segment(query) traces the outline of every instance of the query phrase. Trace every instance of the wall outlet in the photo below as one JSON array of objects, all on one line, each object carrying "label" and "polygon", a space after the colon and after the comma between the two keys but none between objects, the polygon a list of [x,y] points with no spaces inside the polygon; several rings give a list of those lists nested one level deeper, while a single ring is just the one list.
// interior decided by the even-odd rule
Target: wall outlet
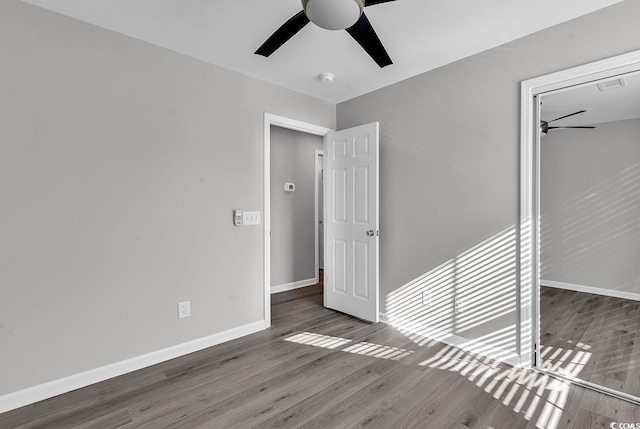
[{"label": "wall outlet", "polygon": [[423,290],[422,293],[422,305],[430,307],[431,305],[432,307],[432,292],[429,290]]},{"label": "wall outlet", "polygon": [[183,318],[190,317],[191,313],[190,308],[190,301],[186,301],[182,302],[178,302],[178,317],[179,319]]},{"label": "wall outlet", "polygon": [[463,299],[461,298],[454,298],[454,309],[456,313],[463,313],[465,309],[465,304]]}]

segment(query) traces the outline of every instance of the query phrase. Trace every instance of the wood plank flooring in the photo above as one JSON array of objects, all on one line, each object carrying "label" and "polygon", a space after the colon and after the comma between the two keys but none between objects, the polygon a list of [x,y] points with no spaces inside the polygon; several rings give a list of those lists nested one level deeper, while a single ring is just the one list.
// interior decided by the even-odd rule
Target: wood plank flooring
[{"label": "wood plank flooring", "polygon": [[640,302],[548,287],[541,287],[540,300],[541,366],[569,373],[581,379],[636,396],[640,397],[640,342],[638,338],[640,334]]},{"label": "wood plank flooring", "polygon": [[[640,412],[636,406],[565,383],[533,371],[516,369],[436,342],[414,337],[383,324],[372,325],[322,307],[322,285],[316,285],[272,296],[272,329],[261,332],[0,415],[0,428],[191,428],[431,428],[435,429],[502,428],[574,428],[609,427],[610,422],[640,422]],[[616,341],[627,341],[621,335]]]}]

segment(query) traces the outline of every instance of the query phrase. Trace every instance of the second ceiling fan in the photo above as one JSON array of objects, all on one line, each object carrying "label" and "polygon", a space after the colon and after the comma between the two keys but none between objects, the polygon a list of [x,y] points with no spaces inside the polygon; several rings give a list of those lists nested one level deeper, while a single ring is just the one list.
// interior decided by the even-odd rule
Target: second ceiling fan
[{"label": "second ceiling fan", "polygon": [[546,135],[549,131],[553,129],[595,129],[595,126],[549,126],[549,123],[553,122],[572,116],[586,112],[586,110],[582,110],[548,121],[540,120],[540,131],[542,136]]},{"label": "second ceiling fan", "polygon": [[364,7],[397,0],[302,0],[303,10],[296,14],[286,22],[267,39],[254,54],[268,57],[310,22],[329,30],[345,30],[353,37],[381,68],[391,65],[392,61],[363,11]]}]

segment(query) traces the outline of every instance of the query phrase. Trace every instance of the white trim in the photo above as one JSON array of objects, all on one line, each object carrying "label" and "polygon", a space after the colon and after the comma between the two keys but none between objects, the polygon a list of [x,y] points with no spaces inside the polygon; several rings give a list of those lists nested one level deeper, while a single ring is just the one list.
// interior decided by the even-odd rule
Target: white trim
[{"label": "white trim", "polygon": [[7,394],[0,397],[0,413],[2,413],[100,382],[109,379],[113,378],[204,349],[266,329],[265,321],[261,320],[205,337],[163,349],[90,370]]},{"label": "white trim", "polygon": [[540,281],[540,285],[550,287],[574,291],[587,293],[611,297],[640,301],[640,293],[636,293],[595,287],[547,280],[541,279]]},{"label": "white trim", "polygon": [[292,290],[313,285],[317,284],[319,281],[318,277],[312,278],[295,282],[274,286],[271,287],[271,294]]},{"label": "white trim", "polygon": [[605,59],[531,79],[522,82],[522,85],[532,90],[533,94],[538,94],[567,89],[604,79],[608,79],[615,76],[640,71],[639,65],[640,61],[640,50],[634,51]]},{"label": "white trim", "polygon": [[520,292],[518,295],[520,319],[519,351],[521,359],[521,365],[528,366],[533,365],[533,345],[532,340],[534,324],[533,315],[533,297],[538,271],[533,268],[538,266],[536,258],[537,254],[534,247],[533,235],[537,232],[534,211],[534,181],[536,176],[533,171],[535,167],[533,160],[533,132],[537,114],[535,107],[535,101],[531,96],[528,89],[523,82],[521,90],[522,109],[521,124],[521,141],[520,214]]},{"label": "white trim", "polygon": [[466,352],[477,354],[516,367],[520,367],[521,358],[517,353],[506,351],[484,343],[475,340],[471,340],[454,334],[445,332],[438,329],[426,327],[417,327],[410,322],[400,321],[396,318],[394,322],[390,322],[386,314],[381,312],[380,315],[380,322],[384,323],[399,329],[454,347],[458,348]]},{"label": "white trim", "polygon": [[324,164],[324,151],[315,149],[314,152],[314,212],[315,230],[314,234],[315,240],[315,274],[317,282],[319,281],[319,271],[320,267],[319,260],[320,256],[319,249],[319,233],[318,235],[319,224],[318,213],[319,199],[318,184],[319,186],[318,177],[318,158],[321,157],[323,158],[323,166]]},{"label": "white trim", "polygon": [[561,380],[568,380],[573,384],[594,390],[598,392],[640,405],[640,398],[621,391],[612,389],[603,385],[596,384],[582,379],[577,378],[565,372],[557,372],[550,369],[537,367],[535,370],[543,374],[547,374]]},{"label": "white trim", "polygon": [[520,246],[520,326],[519,349],[522,367],[536,365],[533,358],[533,347],[539,342],[538,325],[540,319],[538,294],[539,290],[539,171],[539,129],[538,114],[539,106],[535,97],[547,93],[560,91],[570,88],[629,73],[640,72],[640,50],[639,50],[521,82],[521,155]]},{"label": "white trim", "polygon": [[263,179],[264,185],[264,192],[263,223],[264,227],[263,250],[264,257],[263,264],[264,286],[263,292],[264,310],[264,318],[267,328],[271,326],[271,277],[270,220],[270,150],[271,146],[270,133],[270,129],[271,125],[315,135],[324,136],[329,132],[334,130],[328,128],[264,112],[264,175]]}]

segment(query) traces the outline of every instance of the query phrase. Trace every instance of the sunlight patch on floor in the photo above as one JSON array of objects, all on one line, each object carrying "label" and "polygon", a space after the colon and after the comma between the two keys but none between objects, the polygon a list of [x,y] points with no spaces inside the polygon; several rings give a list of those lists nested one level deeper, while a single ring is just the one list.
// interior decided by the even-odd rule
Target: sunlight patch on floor
[{"label": "sunlight patch on floor", "polygon": [[[420,363],[421,366],[458,373],[474,383],[496,399],[501,399],[502,404],[511,408],[515,413],[523,414],[525,419],[535,423],[536,427],[542,429],[558,429],[567,400],[571,385],[569,381],[557,379],[548,375],[524,369],[515,368],[484,357],[468,353],[455,347],[447,346],[435,356]],[[590,358],[590,353],[583,351],[569,351],[547,347],[541,353],[546,356],[553,357],[554,361],[542,366],[577,378]]]},{"label": "sunlight patch on floor", "polygon": [[566,375],[577,378],[579,374],[583,371],[590,360],[592,356],[592,353],[580,350],[564,350],[564,349],[541,345],[541,355],[540,364],[541,368],[551,370]]},{"label": "sunlight patch on floor", "polygon": [[349,353],[378,358],[392,360],[399,360],[412,354],[412,351],[400,348],[366,342],[360,342],[352,344],[352,340],[324,335],[308,332],[303,332],[284,339],[284,341],[294,342],[300,344],[329,349],[339,349],[347,345],[350,345],[340,351]]},{"label": "sunlight patch on floor", "polygon": [[392,347],[370,343],[362,342],[350,346],[342,350],[343,351],[367,356],[392,360],[399,360],[412,354],[412,351],[400,348]]},{"label": "sunlight patch on floor", "polygon": [[[515,412],[542,429],[558,429],[567,400],[571,383],[564,380],[559,380],[549,375],[526,369],[516,368],[473,352],[466,351],[454,346],[446,345],[435,355],[416,364],[419,367],[454,372],[465,378]],[[284,339],[286,341],[370,357],[398,361],[411,355],[417,351],[368,342],[356,342],[348,339],[309,332],[301,332]],[[575,376],[579,375],[591,354],[583,350],[571,351],[546,347],[540,351],[546,361],[553,358],[553,364],[549,363],[549,369]],[[495,333],[498,344],[505,333],[512,335],[510,326],[501,331]]]},{"label": "sunlight patch on floor", "polygon": [[284,341],[294,342],[296,343],[313,346],[330,349],[335,349],[352,342],[352,340],[324,335],[308,332],[303,332],[284,339]]}]

